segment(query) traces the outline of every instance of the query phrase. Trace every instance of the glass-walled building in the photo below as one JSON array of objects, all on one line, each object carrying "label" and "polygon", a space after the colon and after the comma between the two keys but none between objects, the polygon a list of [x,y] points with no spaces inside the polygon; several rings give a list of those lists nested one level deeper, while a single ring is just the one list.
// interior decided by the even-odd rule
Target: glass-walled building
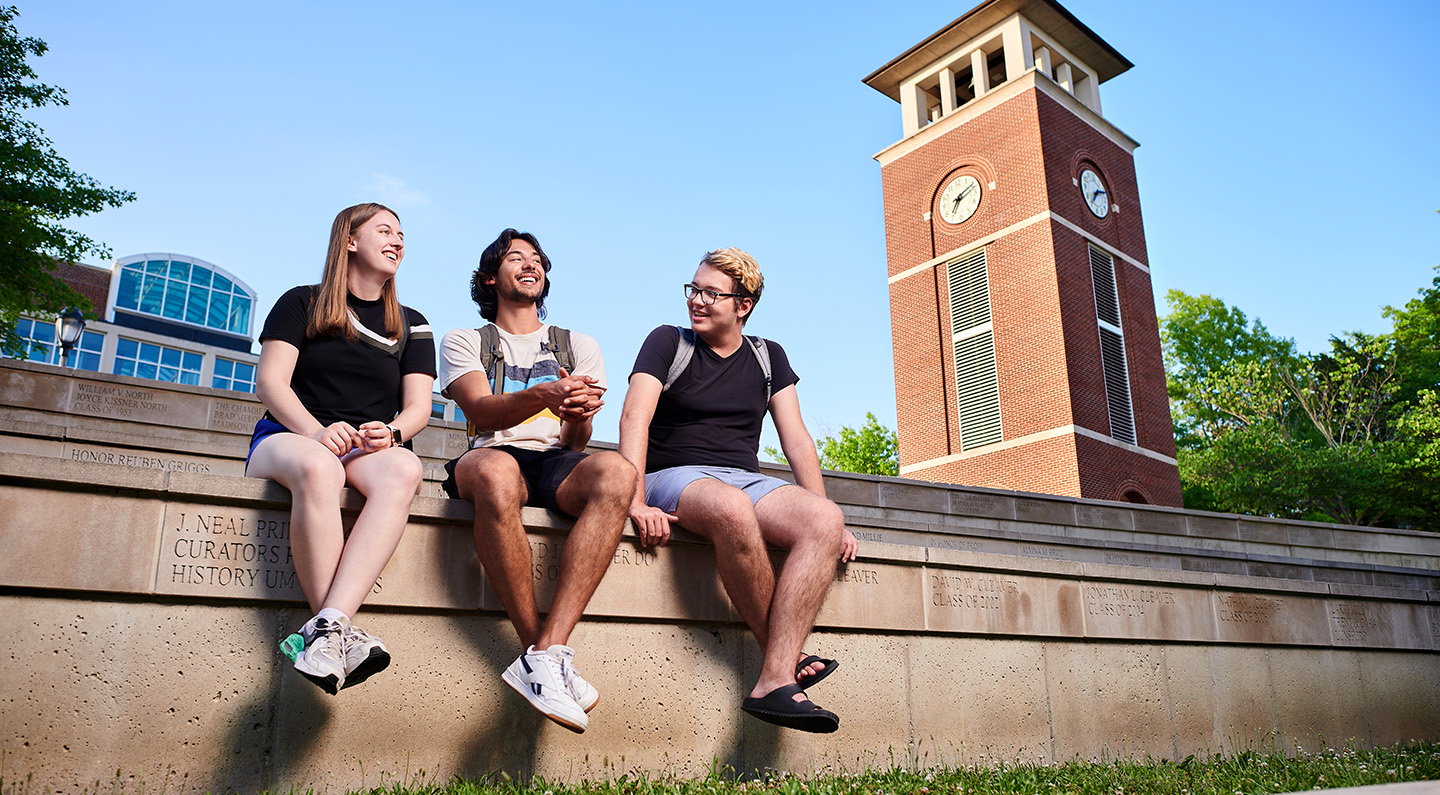
[{"label": "glass-walled building", "polygon": [[[70,286],[90,299],[95,312],[87,314],[85,331],[69,357],[66,365],[78,369],[184,384],[254,393],[258,356],[254,339],[269,307],[259,305],[257,293],[234,274],[196,257],[172,253],[144,253],[121,258],[109,269],[74,263],[60,263],[59,274]],[[25,359],[58,365],[61,360],[52,319],[22,317],[16,328],[25,342]],[[437,393],[432,398],[432,418],[465,421],[457,406]]]},{"label": "glass-walled building", "polygon": [[[87,314],[85,331],[66,364],[77,369],[253,393],[258,355],[253,353],[257,294],[231,272],[193,256],[169,253],[145,253],[122,258],[110,269],[63,262],[58,273],[70,286],[90,299],[94,311]],[[25,342],[27,360],[60,365],[60,352],[51,320],[24,316],[16,327]]]}]

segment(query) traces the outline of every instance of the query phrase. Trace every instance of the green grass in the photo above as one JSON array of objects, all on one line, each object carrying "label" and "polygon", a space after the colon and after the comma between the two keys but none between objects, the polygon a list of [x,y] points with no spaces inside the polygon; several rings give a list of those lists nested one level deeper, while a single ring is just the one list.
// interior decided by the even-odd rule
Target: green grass
[{"label": "green grass", "polygon": [[953,767],[820,774],[800,776],[774,772],[745,780],[718,770],[705,777],[692,779],[629,773],[608,781],[550,782],[537,778],[521,784],[500,775],[484,781],[454,780],[441,784],[398,786],[364,791],[370,795],[1145,795],[1245,795],[1346,787],[1440,778],[1440,743],[1413,743],[1369,751],[1349,747],[1287,756],[1278,752],[1261,754],[1249,751],[1229,756],[1189,757],[1178,763],[1162,760],[1046,764],[998,761]]},{"label": "green grass", "polygon": [[[1315,753],[1244,752],[1227,756],[1189,757],[1178,763],[1155,759],[1046,764],[980,759],[977,763],[951,767],[911,768],[795,775],[772,771],[756,777],[736,777],[732,771],[715,769],[707,776],[692,778],[630,772],[615,778],[558,783],[536,778],[521,782],[501,773],[478,780],[423,781],[423,774],[410,783],[353,791],[347,795],[1151,795],[1245,795],[1337,788],[1440,778],[1440,743],[1411,743],[1368,751],[1349,746]],[[158,787],[122,777],[118,771],[115,779],[85,788],[87,795],[162,794],[189,791],[182,780]],[[25,795],[47,791],[27,780],[8,780],[0,772],[0,794]],[[297,795],[300,790],[273,791]]]}]

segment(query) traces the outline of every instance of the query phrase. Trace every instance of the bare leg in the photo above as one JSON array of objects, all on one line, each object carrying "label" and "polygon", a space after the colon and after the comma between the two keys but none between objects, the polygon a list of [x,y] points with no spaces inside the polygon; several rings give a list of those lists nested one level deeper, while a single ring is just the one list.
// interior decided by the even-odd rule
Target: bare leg
[{"label": "bare leg", "polygon": [[755,509],[747,495],[739,489],[710,478],[701,478],[687,485],[681,493],[676,512],[683,527],[709,539],[715,545],[717,567],[721,580],[732,603],[750,628],[762,650],[768,650],[770,645],[772,599],[775,587],[775,576],[756,515]]},{"label": "bare leg", "polygon": [[629,504],[635,488],[635,471],[632,465],[617,453],[608,451],[591,455],[576,466],[556,491],[556,504],[565,512],[578,517],[564,544],[560,572],[554,599],[535,646],[544,649],[556,644],[568,644],[569,637],[613,559],[626,519]]},{"label": "bare leg", "polygon": [[343,461],[348,482],[366,497],[365,505],[355,522],[345,546],[323,607],[332,607],[353,618],[397,548],[408,521],[410,506],[423,476],[423,467],[415,454],[405,448],[390,448],[373,453],[352,453]]},{"label": "bare leg", "polygon": [[338,497],[346,479],[345,469],[334,453],[315,440],[292,433],[281,433],[263,439],[256,448],[247,468],[249,477],[273,479],[292,493],[290,537],[295,569],[312,612],[318,612],[326,604],[345,544]]},{"label": "bare leg", "polygon": [[769,624],[769,643],[765,647],[765,660],[760,677],[751,695],[762,696],[778,687],[795,683],[795,666],[827,593],[839,556],[844,524],[843,514],[835,504],[798,486],[785,486],[769,493],[755,504],[755,513],[765,541],[788,551],[772,600]]},{"label": "bare leg", "polygon": [[474,505],[474,541],[480,562],[524,646],[538,645],[541,627],[534,596],[531,550],[520,516],[520,509],[527,500],[528,492],[515,459],[500,450],[474,449],[465,454],[456,465],[455,474],[459,495]]}]

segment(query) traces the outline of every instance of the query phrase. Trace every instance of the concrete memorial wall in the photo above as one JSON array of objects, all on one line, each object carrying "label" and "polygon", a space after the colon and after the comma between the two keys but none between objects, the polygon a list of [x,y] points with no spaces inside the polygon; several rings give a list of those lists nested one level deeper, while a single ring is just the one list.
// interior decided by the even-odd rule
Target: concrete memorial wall
[{"label": "concrete memorial wall", "polygon": [[[357,621],[392,647],[393,666],[364,684],[330,698],[289,669],[276,644],[308,617],[289,556],[289,493],[273,483],[240,477],[250,428],[261,409],[248,395],[0,361],[0,644],[0,747],[6,779],[67,793],[121,777],[185,791],[301,786],[334,790],[499,771],[564,779],[618,775],[632,769],[700,775],[715,761],[741,771],[1020,759],[1046,761],[1148,754],[1166,758],[1279,742],[1284,748],[1440,738],[1440,538],[1423,533],[1258,519],[844,474],[827,475],[827,489],[862,542],[860,560],[838,568],[809,651],[841,659],[841,668],[809,695],[842,718],[838,734],[813,736],[782,730],[742,715],[738,707],[758,671],[759,654],[720,588],[709,546],[682,531],[667,548],[641,549],[628,531],[576,634],[577,663],[602,694],[585,735],[546,722],[499,679],[520,649],[474,556],[469,504],[436,497],[439,466],[464,446],[463,429],[437,423],[415,440],[428,472],[403,540]],[[568,521],[526,508],[537,591],[545,601],[558,571]],[[344,499],[348,522],[362,503],[353,492]]]}]

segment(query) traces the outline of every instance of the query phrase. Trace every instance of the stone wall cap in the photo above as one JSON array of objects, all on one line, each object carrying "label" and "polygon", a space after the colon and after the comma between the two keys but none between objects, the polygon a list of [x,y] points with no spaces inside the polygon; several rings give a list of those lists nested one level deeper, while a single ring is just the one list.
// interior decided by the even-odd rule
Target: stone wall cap
[{"label": "stone wall cap", "polygon": [[158,492],[165,491],[167,474],[164,470],[128,467],[119,467],[90,462],[73,461],[61,458],[14,453],[0,456],[0,480],[39,481],[56,482],[86,486],[96,486]]},{"label": "stone wall cap", "polygon": [[925,563],[931,558],[927,553],[933,550],[927,547],[902,544],[895,544],[877,541],[862,541],[859,545],[858,560],[880,560],[899,563]]},{"label": "stone wall cap", "polygon": [[1129,566],[1109,563],[1080,563],[1083,576],[1088,579],[1119,580],[1130,580],[1143,579],[1135,575],[1137,568],[1142,568],[1145,572],[1144,580],[1148,581],[1199,587],[1214,587],[1217,577],[1217,573],[1193,571],[1180,569],[1165,569]]},{"label": "stone wall cap", "polygon": [[[244,501],[255,500],[271,503],[291,503],[291,493],[275,481],[263,479],[177,471],[170,473],[167,488],[173,495],[222,501]],[[342,499],[342,507],[352,507],[346,503],[355,503],[355,498]]]},{"label": "stone wall cap", "polygon": [[1281,590],[1291,592],[1320,595],[1330,594],[1329,583],[1295,579],[1281,579],[1248,575],[1221,573],[1213,573],[1216,586],[1235,590],[1268,591]]},{"label": "stone wall cap", "polygon": [[1327,583],[1329,592],[1333,596],[1367,598],[1400,601],[1428,601],[1429,591],[1408,589],[1384,586],[1343,583]]},{"label": "stone wall cap", "polygon": [[[1080,578],[1083,574],[1082,563],[1075,561],[962,550],[928,548],[928,561],[935,564],[977,569],[1035,574],[1051,574],[1063,577]],[[1136,568],[1129,567],[1133,579]]]}]

